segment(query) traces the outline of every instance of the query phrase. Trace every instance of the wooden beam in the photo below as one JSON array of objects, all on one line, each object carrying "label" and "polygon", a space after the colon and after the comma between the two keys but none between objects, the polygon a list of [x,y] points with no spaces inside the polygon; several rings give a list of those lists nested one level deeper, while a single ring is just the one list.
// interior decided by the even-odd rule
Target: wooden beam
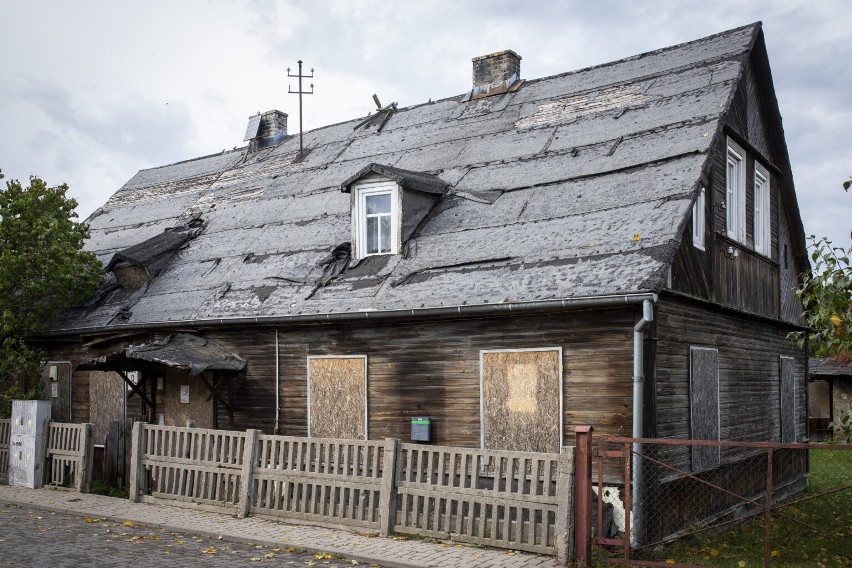
[{"label": "wooden beam", "polygon": [[141,389],[140,391],[142,385],[144,384],[144,380],[139,382],[138,384],[131,381],[123,371],[119,370],[113,371],[118,374],[131,389],[131,391],[128,395],[128,397],[132,396],[135,394],[139,395],[144,404],[146,402],[153,407],[157,406],[145,395],[145,394]]}]

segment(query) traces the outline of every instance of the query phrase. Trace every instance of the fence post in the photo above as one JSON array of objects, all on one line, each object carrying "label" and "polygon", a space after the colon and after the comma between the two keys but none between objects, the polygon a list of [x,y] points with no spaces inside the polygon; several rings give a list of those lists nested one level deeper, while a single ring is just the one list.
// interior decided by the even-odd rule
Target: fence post
[{"label": "fence post", "polygon": [[574,513],[573,509],[574,497],[574,486],[573,479],[575,467],[574,458],[574,448],[564,445],[561,449],[557,469],[557,475],[556,492],[557,496],[556,541],[556,554],[559,564],[567,564],[573,557],[573,551],[574,529],[572,521]]},{"label": "fence post", "polygon": [[400,442],[396,439],[388,438],[385,442],[384,451],[383,470],[379,504],[380,526],[380,536],[387,537],[392,533],[395,525],[397,496],[396,473],[400,450]]},{"label": "fence post", "polygon": [[145,490],[145,477],[146,473],[142,462],[144,455],[143,441],[144,431],[144,422],[138,421],[133,423],[131,439],[131,459],[129,491],[129,499],[133,502],[140,502],[140,493]]},{"label": "fence post", "polygon": [[76,486],[76,490],[80,493],[88,493],[91,481],[93,460],[93,425],[90,423],[84,423],[80,425],[81,432],[80,445],[80,465],[77,473]]},{"label": "fence post", "polygon": [[244,518],[248,516],[251,508],[251,503],[253,499],[253,477],[254,469],[257,459],[257,446],[259,431],[255,429],[248,429],[246,432],[246,437],[242,460],[242,469],[240,481],[240,488],[238,510],[238,518]]},{"label": "fence post", "polygon": [[591,480],[592,436],[593,428],[589,426],[579,426],[575,428],[576,438],[575,485],[575,516],[574,521],[576,556],[576,567],[591,567],[591,505],[592,485]]}]

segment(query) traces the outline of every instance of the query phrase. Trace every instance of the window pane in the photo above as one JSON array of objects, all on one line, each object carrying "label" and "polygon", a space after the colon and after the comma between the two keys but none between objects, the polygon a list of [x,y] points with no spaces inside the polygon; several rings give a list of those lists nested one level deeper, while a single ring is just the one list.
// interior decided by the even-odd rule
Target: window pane
[{"label": "window pane", "polygon": [[371,195],[366,197],[366,204],[367,214],[387,213],[391,213],[391,198],[390,194],[382,194],[380,195]]},{"label": "window pane", "polygon": [[391,219],[390,215],[384,215],[379,218],[381,222],[381,252],[386,253],[390,252],[391,234]]},{"label": "window pane", "polygon": [[378,247],[378,218],[374,217],[368,217],[366,220],[366,226],[367,254],[374,254],[379,252]]}]

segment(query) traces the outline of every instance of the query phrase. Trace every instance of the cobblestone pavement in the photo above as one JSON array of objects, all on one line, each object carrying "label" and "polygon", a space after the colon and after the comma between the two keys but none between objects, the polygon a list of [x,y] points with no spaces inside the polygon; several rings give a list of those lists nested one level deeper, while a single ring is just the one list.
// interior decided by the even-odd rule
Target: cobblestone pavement
[{"label": "cobblestone pavement", "polygon": [[324,553],[312,553],[288,547],[276,547],[229,542],[221,538],[207,537],[148,526],[130,521],[122,523],[105,519],[62,514],[14,504],[0,504],[0,567],[24,567],[49,566],[53,568],[90,566],[129,567],[166,565],[188,567],[196,566],[217,567],[246,565],[259,566],[316,566],[320,568],[342,568],[362,564],[355,560],[340,559]]},{"label": "cobblestone pavement", "polygon": [[[213,546],[217,549],[236,546],[228,543],[263,545],[265,552],[248,558],[262,558],[257,564],[270,561],[264,557],[276,548],[283,550],[290,548],[310,551],[309,557],[300,564],[322,566],[328,558],[314,558],[311,554],[327,554],[340,558],[357,560],[361,565],[379,565],[390,568],[430,568],[437,567],[490,568],[558,568],[556,558],[518,552],[404,537],[381,538],[376,535],[278,521],[252,516],[240,519],[226,509],[216,512],[152,503],[134,503],[125,499],[47,489],[30,489],[0,484],[0,511],[11,510],[10,514],[0,512],[0,539],[5,538],[6,527],[14,521],[9,517],[17,511],[39,510],[44,512],[33,514],[44,518],[65,515],[85,523],[84,517],[106,519],[97,523],[105,531],[101,524],[130,522],[145,526],[146,531],[165,538],[160,547],[152,547],[163,564],[181,566],[181,561],[173,562],[176,549],[199,541],[207,544],[192,545],[190,558],[206,558],[208,562],[241,556],[220,551],[215,554],[202,554],[198,551]],[[32,562],[18,565],[59,567],[89,565],[88,561],[72,559],[72,554],[79,554],[110,541],[102,536],[84,541],[73,539],[64,541],[68,546],[51,548],[56,561]],[[11,550],[17,555],[22,545],[51,547],[50,539],[59,531],[52,529],[40,535],[39,529],[31,527],[24,533],[31,538],[13,544]],[[168,556],[164,553],[166,536],[171,537],[171,533],[192,534],[204,541],[172,538]],[[11,546],[0,541],[0,568],[4,566]],[[100,566],[122,566],[126,559],[120,556],[114,561],[110,558]],[[123,540],[133,553],[150,547]],[[7,508],[5,504],[18,505],[23,509]],[[132,538],[128,525],[124,538]],[[100,551],[96,558],[106,557],[107,553]],[[177,545],[176,540],[185,540],[187,544]],[[137,539],[148,545],[150,539]]]}]

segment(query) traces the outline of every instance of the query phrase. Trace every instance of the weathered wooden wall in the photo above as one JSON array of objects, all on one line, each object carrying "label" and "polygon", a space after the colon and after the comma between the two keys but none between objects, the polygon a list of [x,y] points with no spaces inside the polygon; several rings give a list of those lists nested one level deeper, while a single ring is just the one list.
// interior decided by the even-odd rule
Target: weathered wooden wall
[{"label": "weathered wooden wall", "polygon": [[631,431],[632,399],[632,329],[635,311],[631,308],[536,315],[424,322],[324,326],[279,329],[282,410],[281,415],[281,434],[306,436],[306,365],[308,356],[366,354],[368,358],[368,377],[369,435],[372,440],[390,437],[409,440],[411,416],[429,416],[432,420],[433,443],[478,448],[480,444],[480,350],[562,347],[563,385],[564,396],[563,417],[566,444],[572,439],[574,426],[592,424],[599,433],[625,434]]},{"label": "weathered wooden wall", "polygon": [[[623,435],[631,432],[632,410],[632,328],[635,316],[634,307],[592,310],[535,315],[415,322],[345,324],[283,327],[278,329],[280,414],[280,434],[302,436],[307,435],[307,356],[368,355],[369,438],[410,438],[410,417],[423,415],[432,418],[433,443],[470,447],[480,447],[480,350],[562,348],[563,420],[566,444],[572,442],[574,426],[592,424],[600,434]],[[275,425],[276,330],[272,328],[232,328],[198,332],[203,336],[218,342],[249,361],[245,371],[233,378],[234,423],[230,424],[226,408],[218,406],[218,428],[237,429],[255,428],[273,434]],[[74,421],[89,420],[89,371],[74,372]],[[55,344],[48,349],[75,363],[90,360],[110,349],[84,350],[80,343]],[[141,416],[139,398],[129,398],[128,417]],[[158,413],[166,409],[163,393],[157,393]]]},{"label": "weathered wooden wall", "polygon": [[[785,156],[779,155],[778,139],[783,139],[783,132],[773,131],[763,98],[772,93],[762,93],[753,61],[745,69],[743,79],[735,95],[725,122],[726,133],[745,148],[745,200],[746,234],[742,243],[725,236],[726,222],[726,170],[727,144],[724,136],[712,151],[712,162],[706,195],[707,229],[705,235],[705,251],[693,247],[690,224],[685,227],[680,247],[673,261],[671,272],[671,289],[699,298],[706,299],[753,313],[794,323],[802,324],[801,307],[793,292],[798,280],[799,268],[791,261],[794,250],[788,218],[790,206],[783,203],[784,188],[792,184],[778,168],[785,163]],[[754,252],[754,181],[756,159],[768,168],[770,188],[770,231],[771,243],[768,256]],[[725,253],[730,246],[739,253],[736,259]]]},{"label": "weathered wooden wall", "polygon": [[780,356],[789,356],[795,359],[795,433],[797,441],[803,441],[807,435],[805,353],[786,338],[789,326],[710,310],[700,303],[664,295],[659,302],[655,321],[657,338],[656,377],[657,435],[661,437],[690,438],[690,412],[689,351],[691,346],[718,348],[719,374],[720,436],[722,440],[745,441],[781,441],[781,407]]}]

